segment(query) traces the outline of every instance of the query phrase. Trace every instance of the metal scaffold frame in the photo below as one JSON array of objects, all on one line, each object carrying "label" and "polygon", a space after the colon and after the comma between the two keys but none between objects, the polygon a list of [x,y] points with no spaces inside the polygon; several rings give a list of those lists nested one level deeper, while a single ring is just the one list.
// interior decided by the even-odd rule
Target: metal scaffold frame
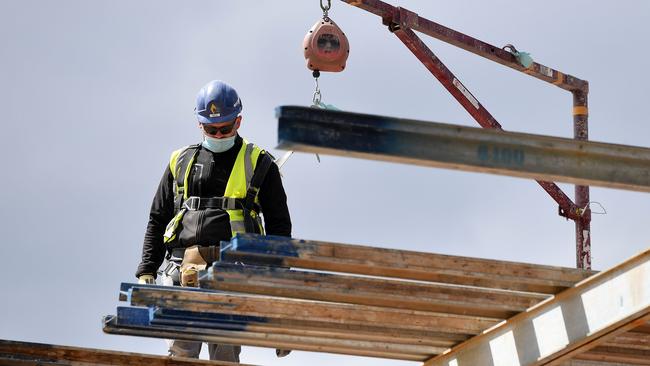
[{"label": "metal scaffold frame", "polygon": [[[379,0],[342,0],[342,1],[372,13],[381,17],[383,22],[442,84],[483,128],[501,129],[501,125],[415,33],[417,31],[475,54],[557,86],[573,93],[573,110],[574,140],[588,140],[588,82],[535,62],[525,67],[519,62],[513,53],[448,28],[420,16],[416,13],[401,7],[396,7]],[[589,206],[589,185],[575,185],[575,203],[553,182],[537,180],[538,184],[559,204],[559,215],[575,221],[576,241],[576,264],[578,268],[591,269],[591,234],[590,230],[591,214]]]}]

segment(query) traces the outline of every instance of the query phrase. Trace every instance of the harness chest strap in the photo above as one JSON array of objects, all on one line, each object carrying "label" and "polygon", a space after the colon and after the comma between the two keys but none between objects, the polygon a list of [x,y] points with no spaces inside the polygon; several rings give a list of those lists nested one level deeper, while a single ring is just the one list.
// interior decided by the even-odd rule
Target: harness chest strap
[{"label": "harness chest strap", "polygon": [[[188,210],[201,210],[210,208],[214,209],[231,210],[246,208],[246,199],[227,197],[208,197],[210,198],[195,196],[191,196],[184,200],[181,208]],[[257,203],[253,202],[251,207],[257,212],[261,211],[260,207]]]}]

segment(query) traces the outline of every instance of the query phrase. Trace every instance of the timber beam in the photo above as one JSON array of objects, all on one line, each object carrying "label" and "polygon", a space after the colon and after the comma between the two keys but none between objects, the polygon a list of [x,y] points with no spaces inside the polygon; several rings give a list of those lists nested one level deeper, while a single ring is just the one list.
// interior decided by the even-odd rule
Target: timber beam
[{"label": "timber beam", "polygon": [[606,271],[597,274],[571,288],[557,295],[457,346],[445,353],[426,362],[424,366],[440,366],[473,365],[479,366],[510,365],[522,366],[556,364],[591,350],[585,357],[598,357],[599,353],[612,354],[611,358],[624,357],[642,359],[647,353],[631,351],[621,347],[601,345],[616,336],[645,324],[650,318],[650,249]]},{"label": "timber beam", "polygon": [[69,365],[126,366],[140,365],[155,366],[227,366],[244,365],[239,363],[220,361],[209,361],[193,360],[185,358],[175,358],[163,356],[123,352],[45,344],[4,340],[0,340],[0,364],[11,366]]},{"label": "timber beam", "polygon": [[289,336],[281,334],[267,333],[241,332],[224,330],[180,327],[175,328],[165,327],[134,327],[117,326],[110,319],[105,323],[104,332],[111,334],[168,339],[175,339],[223,344],[246,345],[261,347],[275,348],[340,354],[414,361],[423,361],[427,359],[427,354],[417,354],[409,353],[399,350],[400,345],[380,344],[362,341],[361,342],[339,341],[332,339],[308,337],[303,335]]},{"label": "timber beam", "polygon": [[221,261],[297,268],[395,278],[479,287],[552,294],[559,292],[590,276],[595,272],[578,269],[504,261],[438,254],[355,245],[296,239],[277,236],[262,236],[254,234],[237,234],[231,241],[221,243]]},{"label": "timber beam", "polygon": [[424,361],[432,355],[442,353],[449,345],[432,346],[429,340],[419,341],[411,337],[405,337],[385,329],[388,333],[367,334],[364,326],[359,334],[342,323],[337,331],[331,324],[322,328],[311,325],[298,326],[292,322],[267,322],[261,317],[235,316],[229,317],[225,314],[159,309],[153,312],[146,308],[118,308],[118,316],[107,316],[104,320],[104,333],[161,338],[168,338],[226,344],[231,344],[344,354],[416,361]]},{"label": "timber beam", "polygon": [[388,308],[337,303],[279,298],[244,294],[226,293],[215,291],[183,291],[162,286],[145,288],[134,285],[130,291],[130,302],[132,306],[169,309],[199,313],[203,312],[224,315],[251,317],[267,323],[277,323],[285,320],[308,321],[359,326],[370,324],[380,324],[386,328],[410,330],[430,331],[434,330],[442,333],[474,335],[497,323],[496,319]]},{"label": "timber beam", "polygon": [[200,287],[219,290],[291,298],[376,306],[493,318],[506,319],[546,299],[549,295],[451,285],[355,276],[291,270],[284,268],[255,266],[226,263],[215,263],[208,271],[208,275],[201,279]]},{"label": "timber beam", "polygon": [[123,283],[120,289],[120,299],[130,304],[117,308],[117,315],[104,317],[104,333],[344,354],[424,362],[428,365],[461,366],[531,365],[600,366],[645,365],[650,346],[650,250],[608,271],[585,278],[594,272],[584,270],[303,240],[253,234],[238,234],[229,242],[221,242],[220,261],[200,273],[199,288],[161,286]]},{"label": "timber beam", "polygon": [[335,155],[425,166],[438,167],[584,185],[591,185],[637,191],[650,192],[650,149],[646,148],[537,135],[502,131],[373,115],[290,106],[282,106],[275,111],[279,122],[278,148],[313,153]]},{"label": "timber beam", "polygon": [[577,360],[607,362],[611,364],[622,365],[650,365],[650,350],[620,347],[602,346],[598,346],[585,353],[578,355],[572,359]]},{"label": "timber beam", "polygon": [[445,333],[427,330],[411,330],[390,328],[377,323],[372,323],[361,325],[305,320],[285,319],[270,319],[263,317],[255,317],[214,313],[196,312],[159,308],[147,315],[143,309],[130,307],[118,307],[117,321],[119,325],[137,325],[136,317],[130,315],[124,316],[124,309],[128,314],[138,310],[149,319],[142,324],[165,327],[180,327],[189,326],[217,330],[240,331],[268,334],[279,334],[291,336],[307,336],[324,339],[348,340],[353,342],[364,341],[407,346],[412,345],[430,347],[423,350],[438,353],[468,339],[469,335]]}]

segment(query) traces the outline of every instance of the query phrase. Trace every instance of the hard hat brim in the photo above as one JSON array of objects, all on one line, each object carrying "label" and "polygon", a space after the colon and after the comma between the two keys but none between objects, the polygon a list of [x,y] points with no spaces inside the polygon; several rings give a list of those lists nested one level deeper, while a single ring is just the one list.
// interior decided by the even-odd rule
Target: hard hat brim
[{"label": "hard hat brim", "polygon": [[196,113],[197,118],[199,123],[204,124],[220,123],[234,120],[239,114],[241,112],[241,108],[229,114],[224,116],[214,117],[206,117],[199,113]]}]

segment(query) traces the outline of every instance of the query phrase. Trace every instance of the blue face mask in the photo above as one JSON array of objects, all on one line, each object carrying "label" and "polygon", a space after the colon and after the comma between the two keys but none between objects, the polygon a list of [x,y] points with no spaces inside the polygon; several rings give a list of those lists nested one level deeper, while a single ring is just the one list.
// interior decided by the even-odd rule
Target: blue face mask
[{"label": "blue face mask", "polygon": [[202,146],[211,151],[217,153],[225,152],[226,151],[233,147],[235,143],[236,135],[230,137],[224,138],[216,138],[204,135],[204,141],[202,142]]}]

